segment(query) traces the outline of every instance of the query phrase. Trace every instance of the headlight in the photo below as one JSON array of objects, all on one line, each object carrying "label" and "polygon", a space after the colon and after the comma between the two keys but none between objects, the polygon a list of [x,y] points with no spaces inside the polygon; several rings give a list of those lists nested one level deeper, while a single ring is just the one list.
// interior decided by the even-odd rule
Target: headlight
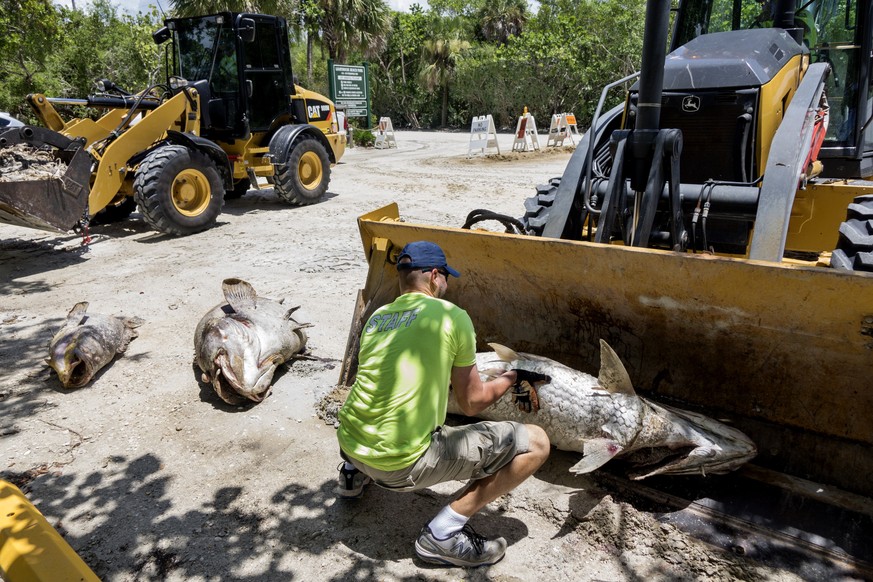
[{"label": "headlight", "polygon": [[171,89],[175,91],[181,88],[188,86],[188,81],[181,77],[172,76],[174,77],[170,77],[169,82]]}]

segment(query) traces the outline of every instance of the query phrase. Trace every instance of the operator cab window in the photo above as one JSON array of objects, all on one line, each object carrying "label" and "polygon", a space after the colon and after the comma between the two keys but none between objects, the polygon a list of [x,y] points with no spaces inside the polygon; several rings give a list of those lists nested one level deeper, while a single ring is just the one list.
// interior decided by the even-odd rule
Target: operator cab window
[{"label": "operator cab window", "polygon": [[[810,51],[811,62],[829,62],[832,70],[827,80],[826,91],[830,107],[830,116],[825,146],[853,147],[856,124],[861,40],[857,34],[860,28],[856,26],[858,2],[853,0],[795,0],[794,26],[802,30],[803,42]],[[682,4],[675,30],[675,37],[671,47],[675,48],[702,34],[744,29],[772,27],[777,8],[777,0],[688,0]]]}]

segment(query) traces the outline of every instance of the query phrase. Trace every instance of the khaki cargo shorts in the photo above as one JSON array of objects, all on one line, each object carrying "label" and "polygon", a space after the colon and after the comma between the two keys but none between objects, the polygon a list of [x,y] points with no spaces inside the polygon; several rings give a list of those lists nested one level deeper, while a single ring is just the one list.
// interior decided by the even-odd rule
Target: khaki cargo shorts
[{"label": "khaki cargo shorts", "polygon": [[430,446],[420,458],[409,467],[394,471],[379,471],[354,459],[350,460],[358,469],[369,476],[380,486],[399,491],[410,491],[453,480],[475,480],[488,477],[510,462],[515,456],[529,451],[529,434],[524,424],[511,421],[485,421],[467,425],[454,427],[445,426],[439,427],[432,433]]}]

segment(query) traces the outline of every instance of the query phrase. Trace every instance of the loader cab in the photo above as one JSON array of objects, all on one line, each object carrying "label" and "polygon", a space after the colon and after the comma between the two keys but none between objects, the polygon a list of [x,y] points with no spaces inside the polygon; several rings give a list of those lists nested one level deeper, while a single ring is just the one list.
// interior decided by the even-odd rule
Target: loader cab
[{"label": "loader cab", "polygon": [[[196,87],[201,97],[201,132],[204,137],[217,140],[244,138],[254,132],[265,132],[291,115],[290,97],[294,92],[286,21],[282,18],[256,14],[221,13],[207,16],[166,20],[166,27],[172,34],[172,75],[183,78]],[[167,36],[155,32],[155,40]]]},{"label": "loader cab", "polygon": [[873,0],[679,0],[675,13],[671,52],[704,34],[761,28],[782,28],[809,50],[811,62],[828,62],[832,68],[826,86],[830,117],[825,141],[819,155],[824,165],[823,176],[836,178],[873,177],[873,97],[871,71]]}]

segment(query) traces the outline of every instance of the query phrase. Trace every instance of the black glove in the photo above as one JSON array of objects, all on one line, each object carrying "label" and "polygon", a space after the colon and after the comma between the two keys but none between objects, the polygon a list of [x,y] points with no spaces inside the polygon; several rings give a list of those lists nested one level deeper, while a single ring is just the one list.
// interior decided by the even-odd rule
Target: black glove
[{"label": "black glove", "polygon": [[517,380],[513,386],[512,395],[512,401],[517,406],[520,411],[529,413],[532,412],[536,413],[540,409],[538,395],[534,383],[547,383],[551,381],[550,376],[522,369],[514,369],[517,376]]},{"label": "black glove", "polygon": [[532,385],[538,382],[542,382],[546,383],[551,382],[551,377],[547,375],[523,369],[512,369],[516,372],[517,378],[515,385],[517,386],[523,382],[526,382]]}]

